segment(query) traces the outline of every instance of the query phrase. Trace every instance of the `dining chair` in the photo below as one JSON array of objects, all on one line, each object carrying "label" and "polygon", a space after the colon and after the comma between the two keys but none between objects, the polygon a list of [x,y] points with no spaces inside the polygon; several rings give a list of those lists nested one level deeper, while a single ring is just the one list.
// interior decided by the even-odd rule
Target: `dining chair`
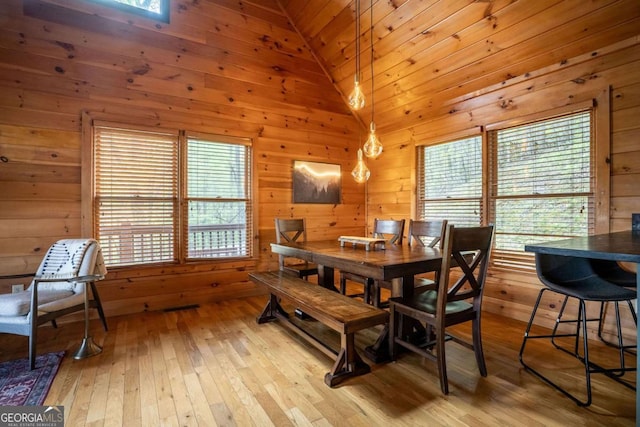
[{"label": "dining chair", "polygon": [[[596,273],[590,259],[586,258],[536,253],[536,269],[538,277],[544,286],[539,293],[526,329],[519,354],[520,363],[530,372],[581,406],[588,406],[592,403],[591,374],[601,373],[635,391],[634,385],[622,378],[625,373],[636,370],[634,362],[632,367],[625,366],[625,356],[618,310],[616,310],[616,319],[618,342],[619,365],[608,369],[589,360],[589,342],[587,322],[602,322],[600,317],[587,317],[586,302],[629,302],[636,298],[636,291],[611,282]],[[528,340],[540,340],[548,339],[554,348],[575,357],[584,366],[586,395],[584,401],[574,392],[568,390],[549,377],[525,362],[525,351]],[[551,332],[537,335],[530,333],[542,296],[548,291],[564,297],[554,326]],[[569,299],[575,299],[578,303],[578,312],[576,318],[567,319],[564,314]],[[564,324],[575,324],[575,330],[567,333],[559,333],[559,326]],[[573,338],[572,349],[560,344],[558,338]],[[579,344],[582,334],[582,350]]]},{"label": "dining chair", "polygon": [[[354,294],[348,295],[352,297],[362,297],[366,303],[379,307],[380,301],[379,286],[376,286],[374,279],[370,278],[346,271],[340,271],[340,292],[345,295],[347,294],[347,280],[361,284],[363,287],[363,293]],[[372,235],[375,238],[385,239],[385,245],[390,244],[402,245],[403,240],[403,236],[405,224],[405,220],[379,219],[375,217]]]},{"label": "dining chair", "polygon": [[[437,363],[441,389],[444,395],[449,393],[446,363],[445,342],[451,340],[473,350],[480,373],[484,378],[487,374],[481,339],[481,309],[483,293],[493,238],[494,226],[456,228],[453,224],[448,224],[445,229],[441,268],[435,288],[411,296],[390,298],[389,351],[392,360],[397,360],[399,345]],[[472,343],[449,332],[447,328],[466,322],[472,322]],[[409,325],[416,322],[432,331],[418,344],[414,339],[415,335]],[[452,268],[457,268],[454,273],[450,275]]]},{"label": "dining chair", "polygon": [[[306,225],[306,220],[303,218],[275,218],[276,238],[276,243],[284,243],[307,242]],[[286,272],[306,280],[310,276],[318,274],[318,270],[317,265],[300,259],[279,255],[279,269]]]},{"label": "dining chair", "polygon": [[[442,249],[445,230],[448,222],[447,220],[416,220],[410,219],[409,223],[408,238],[408,242],[409,246],[436,247]],[[423,277],[415,277],[414,282],[414,292],[418,292],[425,291],[432,287],[437,279],[438,272],[436,270],[434,280]]]},{"label": "dining chair", "polygon": [[[380,308],[380,295],[379,288],[376,284],[374,279],[346,271],[340,271],[340,291],[343,295],[347,295],[347,280],[361,284],[363,288],[363,292],[349,295],[351,297],[362,297],[367,304],[371,304]],[[389,244],[394,245],[401,245],[403,240],[405,219],[381,219],[375,218],[373,221],[373,237],[380,239],[385,239],[385,245]]]},{"label": "dining chair", "polygon": [[99,243],[92,239],[64,239],[56,242],[49,248],[35,274],[21,275],[25,277],[34,276],[29,288],[22,292],[0,295],[0,333],[5,333],[29,336],[29,361],[31,370],[35,368],[37,336],[37,326],[50,322],[57,328],[56,319],[67,314],[85,310],[85,292],[89,292],[90,299],[89,306],[97,309],[105,331],[107,330],[107,323],[95,282],[102,279],[106,272]]}]

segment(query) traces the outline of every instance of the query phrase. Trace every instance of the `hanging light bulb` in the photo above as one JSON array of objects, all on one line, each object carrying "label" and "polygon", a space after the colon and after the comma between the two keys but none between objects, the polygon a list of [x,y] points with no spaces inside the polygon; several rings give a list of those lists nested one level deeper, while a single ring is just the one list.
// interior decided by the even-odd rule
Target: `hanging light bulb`
[{"label": "hanging light bulb", "polygon": [[370,175],[370,171],[363,160],[363,156],[362,149],[358,149],[358,159],[356,165],[351,173],[354,179],[358,183],[365,183],[369,179]]},{"label": "hanging light bulb", "polygon": [[366,142],[363,147],[365,155],[370,158],[374,158],[378,157],[381,153],[383,149],[382,143],[377,136],[375,130],[375,125],[373,120],[370,125],[370,132]]},{"label": "hanging light bulb", "polygon": [[360,85],[360,74],[361,70],[360,65],[360,0],[356,0],[355,5],[355,11],[356,15],[355,20],[355,64],[354,87],[349,96],[348,101],[350,108],[356,111],[362,109],[365,104],[365,99],[364,94]]},{"label": "hanging light bulb", "polygon": [[365,155],[370,158],[375,158],[379,156],[383,149],[382,143],[375,133],[374,114],[374,77],[373,64],[374,60],[373,41],[373,1],[370,2],[370,16],[371,20],[370,27],[370,46],[371,56],[370,60],[371,80],[371,114],[370,133],[363,147]]},{"label": "hanging light bulb", "polygon": [[361,87],[360,87],[358,74],[355,74],[354,83],[354,87],[352,91],[349,96],[348,101],[350,107],[354,110],[359,110],[363,108],[365,104],[365,99],[364,94]]}]

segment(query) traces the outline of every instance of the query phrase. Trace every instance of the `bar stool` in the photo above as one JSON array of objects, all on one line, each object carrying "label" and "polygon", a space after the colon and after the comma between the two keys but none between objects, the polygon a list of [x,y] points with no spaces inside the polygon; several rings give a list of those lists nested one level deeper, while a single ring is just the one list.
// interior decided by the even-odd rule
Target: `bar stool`
[{"label": "bar stool", "polygon": [[[520,362],[526,369],[568,397],[580,406],[588,406],[592,403],[591,373],[602,373],[631,389],[635,390],[635,386],[621,378],[627,372],[636,371],[635,367],[625,366],[623,345],[619,347],[620,366],[613,368],[605,368],[589,360],[587,322],[600,322],[601,318],[587,318],[585,301],[606,302],[616,302],[629,301],[636,298],[636,292],[608,281],[596,274],[588,258],[584,258],[536,253],[536,269],[539,278],[545,286],[539,293],[526,329],[519,355]],[[585,366],[586,400],[582,400],[533,368],[524,361],[524,354],[526,345],[529,339],[549,339],[555,348],[575,357]],[[564,300],[554,327],[551,334],[530,335],[531,328],[542,297],[547,290],[564,296]],[[563,319],[564,311],[569,298],[576,298],[579,303],[577,319]],[[575,333],[558,334],[558,326],[562,323],[576,323]],[[575,337],[573,349],[568,349],[556,343],[555,339],[562,337]],[[616,310],[618,340],[621,344],[621,330],[618,310]],[[579,342],[581,332],[583,337],[583,349],[580,355]]]}]

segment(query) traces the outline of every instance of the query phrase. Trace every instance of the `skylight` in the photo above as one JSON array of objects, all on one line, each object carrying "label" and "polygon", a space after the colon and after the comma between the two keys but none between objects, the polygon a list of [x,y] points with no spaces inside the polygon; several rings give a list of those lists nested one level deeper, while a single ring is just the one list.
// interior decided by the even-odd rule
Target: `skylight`
[{"label": "skylight", "polygon": [[132,13],[148,17],[154,19],[169,22],[169,0],[94,0],[114,7],[125,12]]}]

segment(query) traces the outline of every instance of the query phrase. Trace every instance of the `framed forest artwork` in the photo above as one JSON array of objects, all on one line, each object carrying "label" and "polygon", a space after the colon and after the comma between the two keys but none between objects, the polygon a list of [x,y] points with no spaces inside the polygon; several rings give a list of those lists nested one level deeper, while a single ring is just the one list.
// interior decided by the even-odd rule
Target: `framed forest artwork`
[{"label": "framed forest artwork", "polygon": [[341,204],[341,166],[337,164],[314,162],[295,160],[293,166],[293,203],[337,204]]}]

